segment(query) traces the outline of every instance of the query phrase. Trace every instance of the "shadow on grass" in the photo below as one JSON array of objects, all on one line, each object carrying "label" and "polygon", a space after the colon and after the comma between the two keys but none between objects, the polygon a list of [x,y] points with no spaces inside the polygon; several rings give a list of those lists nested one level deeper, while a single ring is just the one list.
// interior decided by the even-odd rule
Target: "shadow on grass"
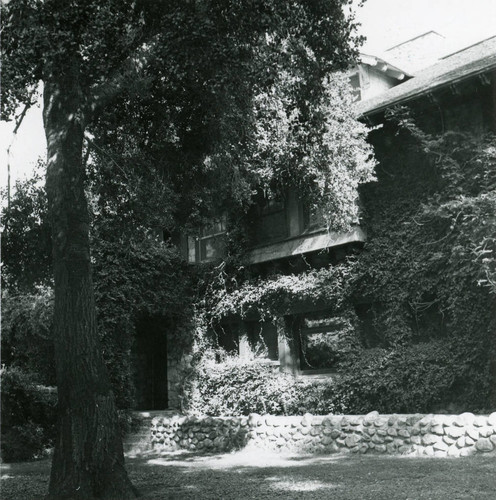
[{"label": "shadow on grass", "polygon": [[[295,499],[372,500],[389,498],[409,500],[424,498],[436,500],[455,499],[494,499],[496,489],[496,458],[492,456],[479,456],[462,459],[430,458],[389,456],[326,455],[300,456],[296,455],[284,456],[257,450],[244,450],[240,452],[223,454],[170,453],[126,460],[131,479],[141,493],[143,500],[162,499],[257,499],[274,498]],[[2,465],[1,500],[37,500],[42,498],[47,489],[50,461],[30,463]]]},{"label": "shadow on grass", "polygon": [[[173,457],[161,456],[142,461],[137,470],[130,469],[134,481],[146,499],[163,498],[185,499],[190,498],[210,499],[227,498],[283,498],[287,499],[312,498],[331,498],[341,500],[361,499],[366,500],[387,498],[402,499],[493,499],[496,491],[496,461],[494,457],[472,457],[468,459],[458,459],[410,457],[352,456],[348,455],[306,456],[284,456],[267,453],[259,450],[245,450],[241,452],[219,455],[177,454]],[[139,474],[145,470],[143,482]],[[154,487],[150,488],[150,481],[155,482]]]}]

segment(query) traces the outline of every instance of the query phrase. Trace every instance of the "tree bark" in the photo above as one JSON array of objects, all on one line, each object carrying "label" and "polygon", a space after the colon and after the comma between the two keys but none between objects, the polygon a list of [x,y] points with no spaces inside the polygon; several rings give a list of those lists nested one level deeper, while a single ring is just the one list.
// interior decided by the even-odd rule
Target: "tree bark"
[{"label": "tree bark", "polygon": [[46,183],[53,243],[54,285],[55,290],[54,335],[58,393],[58,432],[52,464],[48,498],[65,499],[124,499],[135,498],[136,494],[124,467],[123,449],[114,397],[99,345],[91,272],[88,207],[84,191],[84,169],[82,163],[82,150],[84,127],[83,99],[78,76],[78,66],[68,61],[63,67],[48,68],[44,80],[44,123],[47,142],[48,158]]}]

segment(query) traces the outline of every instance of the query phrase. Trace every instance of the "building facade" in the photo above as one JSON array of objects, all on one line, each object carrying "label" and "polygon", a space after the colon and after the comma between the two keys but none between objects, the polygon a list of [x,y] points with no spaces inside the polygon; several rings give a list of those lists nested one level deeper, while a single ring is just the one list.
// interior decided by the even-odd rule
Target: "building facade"
[{"label": "building facade", "polygon": [[[384,57],[390,56],[391,62],[381,57],[362,55],[359,64],[350,71],[350,81],[357,94],[356,110],[359,117],[372,125],[381,125],[388,110],[399,105],[410,107],[424,128],[433,133],[461,129],[475,132],[496,131],[496,36],[452,54],[443,55],[443,41],[440,35],[430,32],[387,51]],[[367,301],[356,300],[352,318],[321,298],[310,303],[294,303],[281,317],[268,321],[255,312],[242,316],[232,315],[217,323],[215,334],[218,344],[226,350],[248,356],[258,350],[274,368],[297,375],[327,377],[336,375],[336,352],[346,353],[346,333],[352,323],[367,325]],[[294,275],[311,269],[320,270],[339,265],[347,257],[360,254],[367,240],[367,228],[359,224],[346,233],[328,232],[319,213],[310,212],[294,191],[289,190],[281,200],[266,199],[260,194],[249,216],[251,226],[245,260],[253,276]],[[184,257],[191,265],[220,262],[224,256],[226,240],[226,216],[199,230],[198,236],[183,236],[181,246]],[[180,361],[169,358],[167,369],[163,374],[168,384],[168,407],[176,407],[178,402],[174,387],[180,382]],[[380,129],[374,133],[380,143],[382,133]],[[159,405],[166,406],[162,399]],[[406,61],[402,69],[401,60]]]}]

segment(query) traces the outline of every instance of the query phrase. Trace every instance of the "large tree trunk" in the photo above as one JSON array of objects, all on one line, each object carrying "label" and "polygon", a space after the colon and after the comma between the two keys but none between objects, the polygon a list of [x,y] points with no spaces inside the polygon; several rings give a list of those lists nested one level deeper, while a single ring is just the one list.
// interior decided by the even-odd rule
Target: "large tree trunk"
[{"label": "large tree trunk", "polygon": [[76,65],[67,64],[45,75],[44,100],[44,123],[47,141],[48,161],[46,182],[52,231],[55,293],[54,326],[58,397],[58,432],[53,459],[49,489],[49,498],[63,499],[70,498],[86,499],[97,498],[128,499],[136,496],[125,470],[122,443],[114,398],[98,340],[90,261],[88,208],[83,185],[82,147],[84,130],[83,103],[78,81],[78,69]]}]

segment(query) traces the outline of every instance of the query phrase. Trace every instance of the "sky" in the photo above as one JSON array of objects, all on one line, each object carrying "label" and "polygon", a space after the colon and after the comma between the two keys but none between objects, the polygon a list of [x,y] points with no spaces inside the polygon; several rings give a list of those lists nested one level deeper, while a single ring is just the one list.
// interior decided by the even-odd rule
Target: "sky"
[{"label": "sky", "polygon": [[[367,54],[379,55],[386,49],[428,31],[433,30],[446,37],[455,51],[496,34],[496,0],[367,0],[362,8],[357,9],[357,20],[362,24],[358,32],[368,38],[362,49]],[[12,133],[14,127],[12,123],[0,122],[0,188],[7,185],[7,149],[12,142],[10,158],[12,185],[16,178],[22,178],[30,173],[39,156],[45,156],[45,140],[42,124],[41,106],[37,105],[28,112],[15,139]],[[360,0],[354,0],[357,6]]]},{"label": "sky", "polygon": [[357,18],[361,24],[360,32],[368,38],[363,48],[364,52],[377,55],[386,49],[428,31],[433,30],[447,38],[453,46],[454,50],[467,46],[496,34],[496,0],[367,0],[362,8],[357,9]]}]

